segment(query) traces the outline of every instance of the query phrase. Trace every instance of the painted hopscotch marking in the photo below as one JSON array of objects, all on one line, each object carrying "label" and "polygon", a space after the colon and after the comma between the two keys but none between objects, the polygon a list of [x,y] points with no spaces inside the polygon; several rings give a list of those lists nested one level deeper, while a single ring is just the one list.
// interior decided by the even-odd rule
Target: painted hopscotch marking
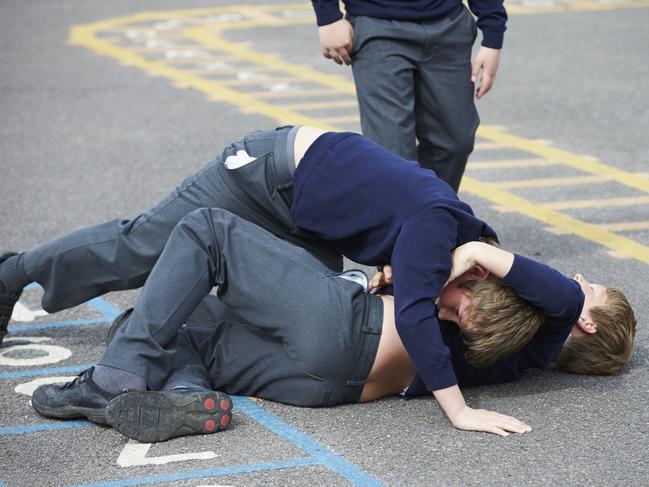
[{"label": "painted hopscotch marking", "polygon": [[[257,113],[271,118],[279,124],[301,124],[318,126],[326,130],[357,128],[357,113],[354,102],[355,90],[353,82],[344,76],[324,74],[308,66],[290,63],[275,53],[263,53],[251,48],[249,44],[227,40],[225,34],[230,30],[311,24],[313,17],[310,5],[293,3],[273,5],[234,5],[221,8],[150,12],[74,27],[70,35],[70,42],[90,48],[97,53],[141,69],[150,74],[167,78],[179,87],[193,89],[204,93],[209,99],[234,105],[246,113]],[[497,208],[515,211],[542,222],[556,231],[568,235],[575,235],[602,245],[616,258],[631,258],[649,264],[649,248],[642,243],[617,234],[614,227],[583,221],[558,210],[573,209],[577,202],[536,202],[505,190],[496,183],[488,183],[471,176],[502,168],[522,169],[526,167],[560,165],[584,174],[555,180],[556,185],[600,185],[614,183],[649,195],[649,179],[607,165],[592,157],[572,153],[555,147],[549,141],[528,139],[509,133],[502,127],[483,125],[478,130],[479,142],[485,150],[508,148],[524,152],[527,158],[506,160],[472,162],[462,184],[462,191],[473,194],[492,203]],[[514,13],[526,13],[649,7],[649,1],[553,0],[541,3],[528,0],[520,0],[509,3],[507,8]],[[170,63],[164,49],[157,49],[145,57],[142,42],[163,34],[168,40],[174,31],[176,41],[184,47],[187,54],[182,65]],[[229,70],[222,78],[204,74],[205,57],[228,59]],[[547,179],[502,182],[517,190],[551,185],[553,181]],[[583,208],[590,209],[609,204],[604,198],[602,203],[587,202],[578,204]],[[628,199],[615,204],[647,204],[645,199]],[[255,73],[256,77],[240,80],[236,74],[242,72]],[[124,32],[141,32],[140,36],[122,37]],[[634,228],[633,222],[614,222],[627,224],[626,228]]]}]

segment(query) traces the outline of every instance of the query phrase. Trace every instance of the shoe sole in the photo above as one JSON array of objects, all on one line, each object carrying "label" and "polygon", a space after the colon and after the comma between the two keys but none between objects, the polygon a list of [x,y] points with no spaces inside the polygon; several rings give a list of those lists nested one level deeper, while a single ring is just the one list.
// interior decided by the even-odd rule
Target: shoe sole
[{"label": "shoe sole", "polygon": [[106,419],[113,428],[129,438],[146,443],[161,442],[175,437],[196,434],[208,434],[222,431],[229,426],[232,416],[232,401],[226,394],[208,390],[192,392],[158,391],[130,392],[118,396],[110,402],[106,408]]},{"label": "shoe sole", "polygon": [[59,419],[71,419],[84,417],[95,423],[104,424],[108,424],[104,408],[100,411],[93,408],[87,408],[70,406],[66,406],[59,408],[51,408],[43,404],[39,403],[32,398],[32,406],[37,412],[43,416]]}]

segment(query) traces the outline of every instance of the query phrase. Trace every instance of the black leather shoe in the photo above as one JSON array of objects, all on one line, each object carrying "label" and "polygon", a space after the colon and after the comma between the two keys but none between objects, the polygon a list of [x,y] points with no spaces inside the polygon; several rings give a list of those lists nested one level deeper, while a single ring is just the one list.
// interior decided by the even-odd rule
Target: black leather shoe
[{"label": "black leather shoe", "polygon": [[232,402],[228,395],[217,391],[197,389],[176,389],[167,391],[137,391],[121,394],[111,401],[106,408],[106,419],[111,426],[124,435],[138,441],[148,443],[164,441],[179,436],[214,433],[224,430],[229,426],[232,416]]},{"label": "black leather shoe", "polygon": [[[14,306],[19,299],[22,292],[16,293],[18,294],[8,292],[4,290],[4,286],[0,283],[0,345],[1,345],[4,337],[7,333],[8,324],[12,315]],[[14,252],[9,252],[0,256],[0,264],[9,258],[17,254]]]},{"label": "black leather shoe", "polygon": [[92,379],[92,374],[94,366],[82,372],[79,376],[70,382],[63,384],[51,384],[39,386],[32,395],[32,406],[41,415],[54,418],[64,419],[84,417],[96,423],[107,424],[105,412],[107,404],[118,395],[109,393],[100,388]]},{"label": "black leather shoe", "polygon": [[106,346],[110,345],[119,329],[125,324],[135,308],[128,308],[117,316],[114,320],[111,326],[108,331],[106,339]]}]

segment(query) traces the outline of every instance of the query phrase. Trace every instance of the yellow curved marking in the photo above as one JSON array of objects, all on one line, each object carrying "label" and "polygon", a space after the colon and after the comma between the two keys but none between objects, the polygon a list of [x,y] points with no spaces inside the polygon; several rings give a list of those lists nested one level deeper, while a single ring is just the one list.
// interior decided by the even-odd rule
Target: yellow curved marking
[{"label": "yellow curved marking", "polygon": [[[308,66],[302,66],[287,62],[277,54],[262,53],[251,48],[245,43],[231,41],[222,36],[227,30],[269,26],[280,26],[313,23],[312,16],[288,18],[271,15],[288,10],[300,15],[310,9],[309,5],[302,4],[274,5],[238,5],[216,8],[143,13],[74,27],[70,35],[70,43],[86,46],[99,54],[113,58],[124,64],[140,68],[149,74],[169,78],[179,87],[194,89],[203,93],[210,99],[235,105],[244,112],[263,115],[280,124],[300,124],[317,126],[327,130],[340,130],[336,122],[355,120],[357,115],[331,118],[315,117],[300,113],[309,103],[295,103],[282,106],[263,101],[274,98],[282,99],[300,95],[324,96],[340,102],[342,96],[355,96],[354,83],[345,77],[322,73]],[[176,50],[189,49],[208,52],[210,58],[249,63],[256,72],[265,71],[315,87],[301,86],[288,92],[264,92],[258,93],[238,91],[232,78],[219,80],[202,78],[203,71],[188,72],[192,60],[176,59],[151,60],[144,57],[145,50],[134,51],[115,44],[115,32],[128,32],[134,24],[161,21],[165,20],[195,22],[194,26],[183,26],[179,39],[194,41],[197,47],[187,46]],[[649,264],[649,247],[609,231],[606,227],[587,223],[561,213],[547,205],[533,202],[505,191],[494,184],[484,183],[466,175],[462,184],[462,191],[471,193],[509,211],[515,211],[550,225],[553,231],[576,235],[607,247],[618,257],[630,257]],[[649,180],[602,163],[591,157],[574,154],[554,147],[546,141],[531,140],[508,133],[502,127],[482,125],[477,133],[487,147],[508,147],[522,150],[538,158],[515,161],[490,161],[471,163],[474,168],[503,167],[517,167],[560,164],[649,193]],[[200,26],[201,18],[224,15],[238,16],[238,20]],[[610,8],[649,6],[649,1],[610,4]],[[583,8],[591,2],[568,0],[565,4]],[[111,37],[101,38],[100,32],[112,33]],[[319,100],[313,99],[309,104],[320,107]],[[149,26],[140,24],[137,28],[146,30]],[[510,12],[515,5],[508,5]]]}]

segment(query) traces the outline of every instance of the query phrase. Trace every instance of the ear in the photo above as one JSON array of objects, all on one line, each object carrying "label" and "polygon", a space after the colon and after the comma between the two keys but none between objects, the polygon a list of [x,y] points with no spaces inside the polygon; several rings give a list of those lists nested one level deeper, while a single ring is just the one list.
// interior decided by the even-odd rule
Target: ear
[{"label": "ear", "polygon": [[467,280],[478,280],[482,281],[487,279],[490,273],[487,269],[479,265],[475,265],[475,266],[465,273]]},{"label": "ear", "polygon": [[591,320],[582,316],[579,319],[576,325],[583,333],[587,335],[591,335],[597,332],[597,324]]}]

